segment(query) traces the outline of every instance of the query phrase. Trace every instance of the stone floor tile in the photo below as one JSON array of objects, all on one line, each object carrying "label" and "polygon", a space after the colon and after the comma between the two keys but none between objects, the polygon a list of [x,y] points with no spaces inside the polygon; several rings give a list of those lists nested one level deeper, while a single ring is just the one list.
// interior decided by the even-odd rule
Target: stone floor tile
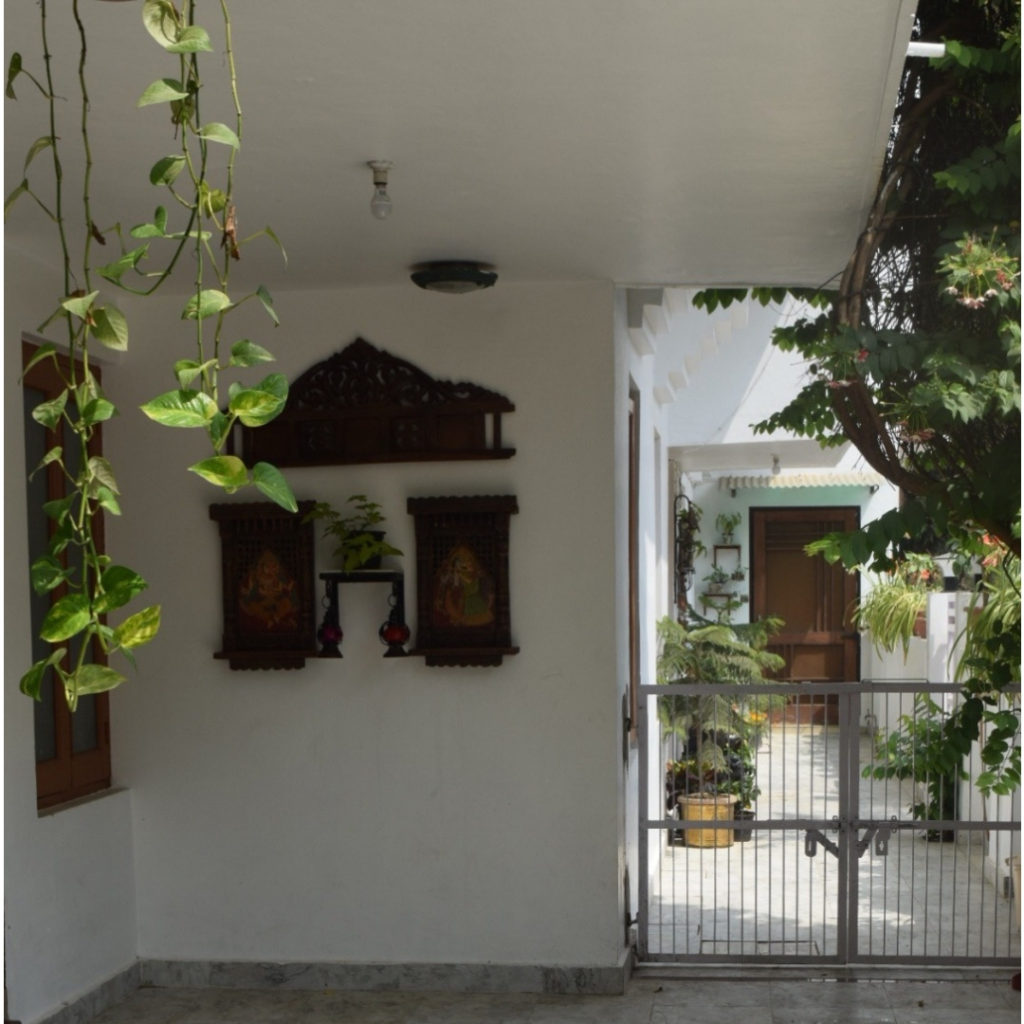
[{"label": "stone floor tile", "polygon": [[884,983],[889,1002],[893,1007],[905,1009],[914,1008],[921,1009],[953,1007],[980,1011],[989,1008],[1002,1008],[1008,1005],[1007,992],[1011,991],[1008,982],[999,981],[961,982],[957,983],[897,981]]},{"label": "stone floor tile", "polygon": [[694,1001],[688,1004],[653,1004],[650,1020],[651,1024],[774,1024],[770,1006],[731,1006],[718,1003]]},{"label": "stone floor tile", "polygon": [[648,1024],[651,1013],[651,999],[647,996],[628,995],[624,996],[568,996],[556,997],[546,996],[538,997],[526,1020],[531,1024]]},{"label": "stone floor tile", "polygon": [[696,979],[691,981],[673,980],[659,983],[652,994],[655,1001],[660,1004],[690,1003],[695,1004],[708,1003],[731,1006],[770,1006],[771,996],[771,983],[757,980],[717,980]]}]

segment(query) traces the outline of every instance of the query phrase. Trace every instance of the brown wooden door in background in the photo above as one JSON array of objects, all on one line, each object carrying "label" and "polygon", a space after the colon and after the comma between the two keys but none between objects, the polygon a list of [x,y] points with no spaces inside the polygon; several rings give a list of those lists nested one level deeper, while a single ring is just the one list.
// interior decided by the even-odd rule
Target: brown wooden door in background
[{"label": "brown wooden door in background", "polygon": [[857,681],[859,674],[859,638],[850,621],[851,606],[858,594],[857,576],[846,573],[840,565],[827,563],[822,556],[808,557],[805,545],[831,532],[855,530],[859,524],[859,510],[855,507],[827,508],[751,508],[751,576],[753,617],[777,616],[785,620],[781,632],[774,637],[768,648],[783,657],[786,663],[777,678],[799,682]]}]

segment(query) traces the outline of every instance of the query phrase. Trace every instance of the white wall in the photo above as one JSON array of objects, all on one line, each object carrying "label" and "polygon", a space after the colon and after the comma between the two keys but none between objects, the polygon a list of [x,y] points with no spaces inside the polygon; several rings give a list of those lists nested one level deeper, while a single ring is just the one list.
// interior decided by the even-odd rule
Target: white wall
[{"label": "white wall", "polygon": [[[670,510],[667,433],[667,408],[657,401],[653,392],[659,379],[655,354],[640,355],[628,339],[626,292],[617,293],[615,325],[617,361],[616,382],[618,392],[617,407],[628,412],[630,388],[637,392],[639,417],[638,528],[639,585],[637,594],[640,649],[640,682],[645,685],[656,683],[657,648],[655,626],[658,619],[669,614]],[[639,892],[639,771],[646,770],[652,783],[645,817],[661,816],[661,755],[656,743],[650,746],[647,766],[641,766],[635,737],[629,749],[625,779],[626,860],[631,886],[630,909],[633,916],[637,915]],[[624,454],[619,463],[617,490],[620,513],[619,550],[625,553],[628,542],[627,520],[628,498],[627,460]],[[619,622],[628,622],[628,563],[620,557]],[[646,716],[648,732],[656,728],[655,701],[649,700],[640,704],[639,713]],[[629,673],[628,645],[623,636],[622,693],[626,692]],[[649,877],[655,871],[661,844],[652,841],[647,865]],[[624,434],[617,449],[625,454],[627,441]]]},{"label": "white wall", "polygon": [[[84,992],[100,981],[130,965],[135,959],[136,938],[130,794],[121,792],[40,817],[36,813],[32,703],[18,691],[18,681],[31,662],[27,580],[25,474],[20,377],[20,335],[25,326],[34,327],[54,299],[33,267],[7,259],[5,273],[4,432],[5,436],[4,603],[4,864],[5,970],[10,1016],[29,1023],[41,1009]],[[121,720],[116,705],[112,711],[112,727],[117,730]],[[34,312],[32,320],[23,317],[23,299]]]},{"label": "white wall", "polygon": [[[198,436],[157,427],[132,411],[145,399],[174,385],[169,366],[190,349],[174,300],[128,311],[137,347],[125,372],[107,372],[107,388],[123,415],[106,435],[106,450],[119,474],[125,518],[108,529],[111,554],[144,574],[164,612],[158,640],[140,651],[138,675],[112,695],[115,776],[130,789],[133,820],[122,822],[120,883],[84,869],[77,886],[129,907],[133,856],[139,956],[163,959],[449,962],[609,966],[623,960],[621,876],[624,827],[620,747],[620,635],[616,596],[617,484],[614,447],[622,432],[615,385],[610,285],[519,286],[501,283],[491,292],[459,297],[423,293],[410,286],[329,293],[274,291],[282,327],[268,330],[257,310],[245,311],[234,330],[272,348],[291,378],[359,336],[440,378],[471,381],[506,394],[517,406],[503,421],[505,442],[518,450],[512,460],[307,469],[288,472],[298,497],[340,501],[364,491],[384,504],[391,540],[406,552],[407,608],[414,613],[414,546],[408,496],[511,493],[521,508],[511,521],[511,622],[520,652],[498,668],[426,669],[421,659],[385,660],[375,633],[386,612],[386,590],[370,587],[342,589],[343,660],[313,661],[298,672],[233,672],[212,657],[221,637],[219,542],[207,506],[225,499],[183,468],[205,454]],[[64,878],[48,870],[44,890],[17,898],[29,841],[8,817],[8,934],[26,935],[66,897]],[[51,970],[48,995],[54,1002],[79,986],[65,983],[65,965],[9,959],[11,1006],[27,1018],[43,996],[35,979]],[[8,647],[8,731],[31,711],[10,680],[25,658]],[[27,770],[7,776],[23,809],[18,826],[34,825]],[[88,840],[101,849],[118,832],[94,814]],[[112,948],[93,978],[120,965]],[[22,584],[8,561],[8,596]],[[8,487],[18,487],[20,467],[7,467]],[[8,336],[22,324],[8,304]],[[16,391],[9,354],[8,393]],[[8,437],[21,436],[9,415]],[[8,549],[19,538],[8,524]]]}]

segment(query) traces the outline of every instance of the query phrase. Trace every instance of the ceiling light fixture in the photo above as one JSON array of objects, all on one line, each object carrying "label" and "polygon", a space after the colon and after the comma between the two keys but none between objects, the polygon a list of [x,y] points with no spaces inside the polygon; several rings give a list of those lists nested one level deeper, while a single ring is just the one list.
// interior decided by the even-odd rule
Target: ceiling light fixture
[{"label": "ceiling light fixture", "polygon": [[387,219],[390,215],[392,210],[392,201],[387,191],[388,173],[393,164],[390,160],[375,160],[366,162],[373,172],[374,193],[370,203],[370,209],[374,217],[381,220]]},{"label": "ceiling light fixture", "polygon": [[491,266],[471,261],[438,261],[418,265],[412,268],[411,280],[423,289],[451,294],[459,294],[488,288],[494,285],[498,276]]}]

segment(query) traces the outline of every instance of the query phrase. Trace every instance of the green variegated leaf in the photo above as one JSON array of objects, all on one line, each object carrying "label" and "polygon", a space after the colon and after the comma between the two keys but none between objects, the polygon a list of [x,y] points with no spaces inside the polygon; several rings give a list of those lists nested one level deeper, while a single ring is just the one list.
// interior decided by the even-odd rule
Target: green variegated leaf
[{"label": "green variegated leaf", "polygon": [[23,167],[26,172],[30,163],[41,151],[53,145],[53,140],[51,136],[44,136],[37,139],[30,148],[26,156]]},{"label": "green variegated leaf", "polygon": [[55,462],[61,463],[64,449],[60,446],[53,446],[43,457],[40,461],[33,469],[29,475],[30,480],[38,471]]},{"label": "green variegated leaf", "polygon": [[141,646],[150,641],[156,636],[160,628],[161,606],[155,605],[146,608],[123,621],[114,631],[113,643],[122,649],[130,649]]},{"label": "green variegated leaf", "polygon": [[274,466],[265,462],[259,462],[253,467],[252,474],[253,482],[258,489],[277,504],[291,512],[297,512],[298,508],[293,492],[282,473]]},{"label": "green variegated leaf", "polygon": [[157,422],[167,426],[188,428],[205,426],[218,412],[217,406],[209,396],[201,392],[185,390],[176,390],[164,394],[153,399],[140,407],[147,416]]},{"label": "green variegated leaf", "polygon": [[64,647],[53,650],[47,658],[36,662],[22,677],[20,681],[20,691],[38,702],[41,698],[40,688],[48,669],[59,664],[63,660],[67,653]]},{"label": "green variegated leaf", "polygon": [[76,499],[77,494],[73,493],[61,498],[46,502],[42,505],[42,509],[48,517],[58,522],[63,521],[68,514],[72,506]]},{"label": "green variegated leaf", "polygon": [[106,306],[93,310],[93,322],[90,327],[90,331],[93,337],[107,348],[120,351],[126,350],[128,346],[128,325],[125,317],[116,307]]},{"label": "green variegated leaf", "polygon": [[74,593],[62,597],[52,605],[45,617],[39,632],[41,638],[51,643],[65,640],[79,633],[89,625],[91,618],[88,595],[79,593]]},{"label": "green variegated leaf", "polygon": [[115,493],[105,486],[100,486],[95,488],[94,499],[106,510],[115,515],[121,515],[121,509]]},{"label": "green variegated leaf", "polygon": [[256,290],[256,295],[275,325],[279,325],[279,320],[273,305],[273,301],[269,292],[264,285],[260,285]]},{"label": "green variegated leaf", "polygon": [[151,169],[149,173],[149,179],[152,185],[163,185],[170,186],[174,182],[186,165],[185,157],[178,155],[170,155],[160,159]]},{"label": "green variegated leaf", "polygon": [[276,374],[269,376],[255,388],[238,388],[233,391],[229,405],[229,411],[238,417],[245,426],[258,427],[268,422],[280,414],[286,404],[288,384],[284,375]]},{"label": "green variegated leaf", "polygon": [[287,253],[282,243],[274,231],[267,225],[262,231],[273,240],[278,247],[281,253],[285,263],[287,266],[288,260]]},{"label": "green variegated leaf", "polygon": [[230,146],[235,149],[239,148],[240,144],[237,136],[234,131],[222,123],[216,122],[211,122],[202,126],[197,133],[202,138],[208,141],[213,141]]},{"label": "green variegated leaf", "polygon": [[26,364],[23,369],[23,375],[28,373],[30,369],[46,358],[56,358],[56,347],[51,343],[47,342],[40,346]]},{"label": "green variegated leaf", "polygon": [[179,360],[174,365],[174,372],[182,389],[186,389],[194,382],[196,378],[206,370],[217,365],[217,359],[211,359],[201,364],[194,360]]},{"label": "green variegated leaf", "polygon": [[168,0],[145,0],[143,7],[143,19],[146,29],[158,44],[167,49],[177,42],[181,29],[180,19],[173,3]]},{"label": "green variegated leaf", "polygon": [[112,565],[101,575],[99,592],[94,603],[96,613],[101,614],[123,606],[149,585],[138,573],[125,566]]},{"label": "green variegated leaf", "polygon": [[48,554],[42,556],[34,561],[30,569],[30,578],[33,589],[38,594],[44,594],[54,589],[66,580],[72,577],[74,571],[65,566],[54,556]]},{"label": "green variegated leaf", "polygon": [[18,197],[23,194],[28,192],[29,187],[27,179],[24,179],[5,197],[4,210],[5,217],[11,206]]},{"label": "green variegated leaf", "polygon": [[231,345],[230,366],[247,367],[266,362],[275,361],[275,357],[266,349],[245,338]]},{"label": "green variegated leaf", "polygon": [[[96,664],[86,664],[64,677],[66,694],[73,693],[76,698],[87,695],[105,692],[115,688],[126,681],[126,677],[108,666]],[[71,703],[69,698],[69,708]]]},{"label": "green variegated leaf", "polygon": [[22,58],[19,52],[13,52],[8,67],[6,82],[5,93],[8,98],[13,99],[17,99],[13,88],[13,83],[15,79],[22,70]]},{"label": "green variegated leaf", "polygon": [[222,291],[214,289],[205,289],[190,298],[182,313],[182,319],[205,319],[215,315],[230,307],[231,303],[230,297]]},{"label": "green variegated leaf", "polygon": [[148,253],[148,245],[137,248],[126,253],[111,263],[99,268],[99,273],[106,279],[119,284],[122,277],[127,270],[135,268],[138,264]]},{"label": "green variegated leaf", "polygon": [[145,238],[164,237],[165,233],[154,224],[150,223],[144,223],[131,228],[129,233],[132,238]]},{"label": "green variegated leaf", "polygon": [[32,418],[48,429],[55,429],[60,421],[66,407],[68,395],[67,391],[63,391],[54,399],[40,403],[32,411]]},{"label": "green variegated leaf", "polygon": [[142,107],[150,105],[184,99],[188,96],[188,92],[180,81],[169,78],[153,81],[145,90],[137,102],[137,107]]},{"label": "green variegated leaf", "polygon": [[211,443],[215,450],[220,450],[227,438],[232,426],[235,422],[235,417],[219,412],[210,421],[207,428]]},{"label": "green variegated leaf", "polygon": [[210,188],[207,181],[200,182],[200,207],[212,214],[219,213],[223,211],[227,203],[227,197],[225,192],[218,188]]},{"label": "green variegated leaf", "polygon": [[86,320],[92,305],[99,293],[98,291],[93,291],[87,295],[81,296],[74,296],[65,300],[61,303],[62,307],[70,313],[80,319]]},{"label": "green variegated leaf", "polygon": [[243,461],[236,456],[221,455],[209,458],[189,467],[190,470],[210,482],[223,488],[230,493],[248,484],[248,471]]},{"label": "green variegated leaf", "polygon": [[94,456],[88,459],[87,467],[90,483],[99,484],[105,486],[115,493],[119,493],[113,468],[109,460],[102,456]]},{"label": "green variegated leaf", "polygon": [[89,425],[108,420],[117,414],[116,406],[105,398],[97,398],[85,405],[81,412],[82,421]]},{"label": "green variegated leaf", "polygon": [[204,51],[213,51],[207,31],[199,26],[191,25],[181,31],[176,42],[166,45],[165,49],[172,53],[194,53]]}]

